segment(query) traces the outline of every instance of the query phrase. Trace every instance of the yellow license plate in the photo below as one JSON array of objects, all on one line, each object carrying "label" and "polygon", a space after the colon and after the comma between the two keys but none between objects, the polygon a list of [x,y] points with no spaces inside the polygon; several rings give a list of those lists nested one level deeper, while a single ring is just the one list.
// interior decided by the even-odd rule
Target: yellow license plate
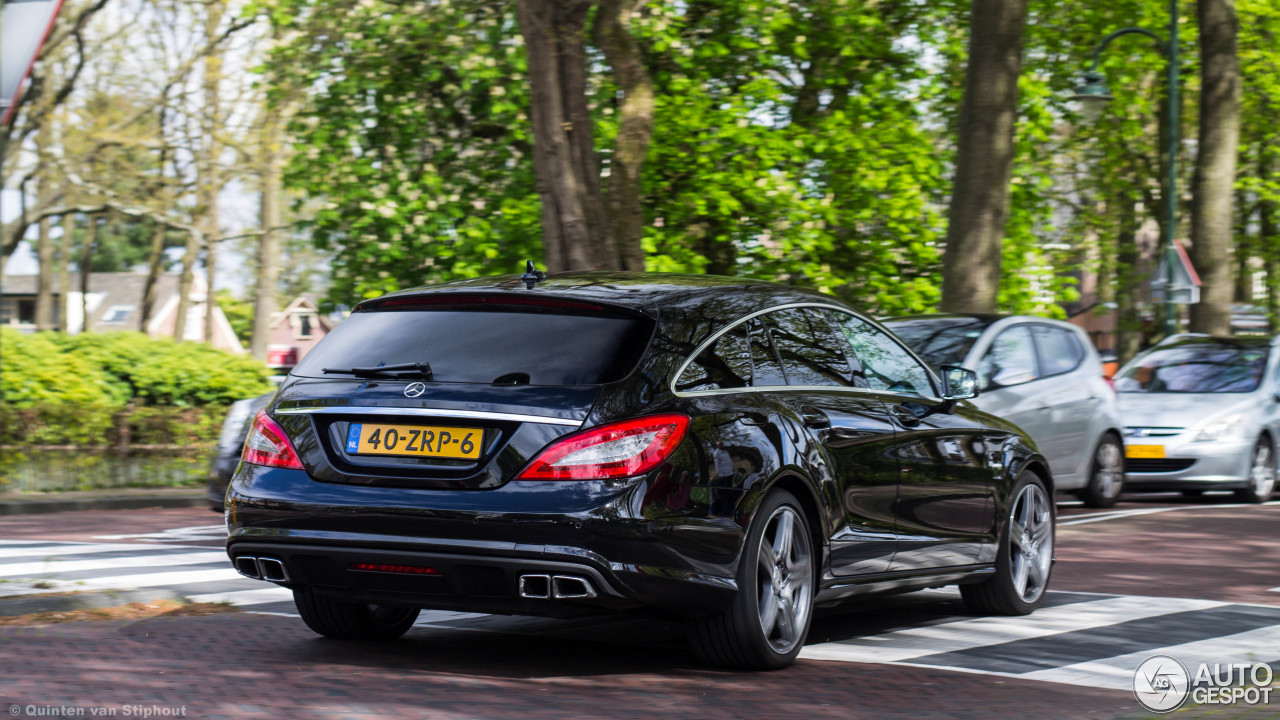
[{"label": "yellow license plate", "polygon": [[1161,459],[1165,457],[1165,447],[1162,445],[1126,445],[1126,457],[1133,459]]},{"label": "yellow license plate", "polygon": [[483,434],[483,429],[471,428],[353,423],[348,428],[346,451],[351,454],[435,457],[459,459],[475,459],[480,456]]}]

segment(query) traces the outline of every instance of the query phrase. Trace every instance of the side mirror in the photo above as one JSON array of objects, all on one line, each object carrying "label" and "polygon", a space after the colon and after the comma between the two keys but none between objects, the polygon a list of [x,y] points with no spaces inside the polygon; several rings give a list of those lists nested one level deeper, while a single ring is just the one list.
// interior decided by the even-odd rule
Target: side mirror
[{"label": "side mirror", "polygon": [[1002,387],[1006,387],[1018,385],[1029,382],[1035,379],[1035,374],[1029,370],[1021,368],[1013,367],[1003,369],[999,372],[991,379],[991,383],[996,386]]},{"label": "side mirror", "polygon": [[943,400],[960,400],[972,398],[978,396],[978,380],[975,372],[963,367],[948,365],[943,366],[945,388],[943,395]]}]

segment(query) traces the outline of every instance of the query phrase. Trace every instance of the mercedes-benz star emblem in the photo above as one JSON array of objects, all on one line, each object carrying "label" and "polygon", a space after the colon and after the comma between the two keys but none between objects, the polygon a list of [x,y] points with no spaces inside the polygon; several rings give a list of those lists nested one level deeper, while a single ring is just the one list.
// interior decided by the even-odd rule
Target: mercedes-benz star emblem
[{"label": "mercedes-benz star emblem", "polygon": [[425,384],[422,382],[413,382],[405,387],[404,392],[404,396],[412,398],[417,397],[421,395],[425,392],[426,388]]}]

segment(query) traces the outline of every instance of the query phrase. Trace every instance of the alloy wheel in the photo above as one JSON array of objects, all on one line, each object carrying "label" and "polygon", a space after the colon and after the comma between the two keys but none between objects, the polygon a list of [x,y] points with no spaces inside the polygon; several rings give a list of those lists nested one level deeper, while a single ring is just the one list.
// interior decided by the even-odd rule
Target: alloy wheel
[{"label": "alloy wheel", "polygon": [[1014,591],[1023,602],[1034,603],[1040,598],[1046,588],[1053,557],[1053,545],[1054,539],[1052,510],[1045,492],[1039,485],[1032,483],[1022,488],[1011,508],[1008,530],[1010,568]]},{"label": "alloy wheel", "polygon": [[811,609],[814,586],[810,540],[797,511],[788,505],[781,505],[771,515],[760,540],[758,555],[757,592],[760,627],[768,644],[777,654],[789,654],[800,640],[806,627]]},{"label": "alloy wheel", "polygon": [[1261,498],[1267,497],[1273,490],[1276,483],[1275,470],[1272,466],[1272,451],[1270,445],[1266,443],[1261,443],[1255,448],[1253,461],[1250,473],[1250,477],[1255,495]]},{"label": "alloy wheel", "polygon": [[1103,441],[1098,447],[1096,457],[1097,462],[1096,485],[1100,496],[1108,499],[1116,497],[1123,487],[1124,471],[1122,450],[1116,443]]}]

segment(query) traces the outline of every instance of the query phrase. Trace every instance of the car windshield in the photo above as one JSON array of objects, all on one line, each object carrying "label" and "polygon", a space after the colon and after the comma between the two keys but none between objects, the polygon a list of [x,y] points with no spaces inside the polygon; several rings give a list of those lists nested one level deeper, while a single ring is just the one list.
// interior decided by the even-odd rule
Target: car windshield
[{"label": "car windshield", "polygon": [[644,318],[574,314],[433,308],[428,310],[380,310],[355,312],[313,349],[293,371],[294,376],[338,378],[353,369],[427,362],[434,382],[528,385],[591,385],[615,381],[628,375],[651,338],[652,322]]},{"label": "car windshield", "polygon": [[964,317],[940,317],[936,318],[917,318],[888,320],[883,323],[935,369],[940,371],[943,364],[960,364],[981,334],[992,321],[980,318]]},{"label": "car windshield", "polygon": [[1268,350],[1267,346],[1253,346],[1230,343],[1205,343],[1201,342],[1154,349],[1125,368],[1114,380],[1116,392],[1127,393],[1246,393],[1256,390],[1267,366]]}]

